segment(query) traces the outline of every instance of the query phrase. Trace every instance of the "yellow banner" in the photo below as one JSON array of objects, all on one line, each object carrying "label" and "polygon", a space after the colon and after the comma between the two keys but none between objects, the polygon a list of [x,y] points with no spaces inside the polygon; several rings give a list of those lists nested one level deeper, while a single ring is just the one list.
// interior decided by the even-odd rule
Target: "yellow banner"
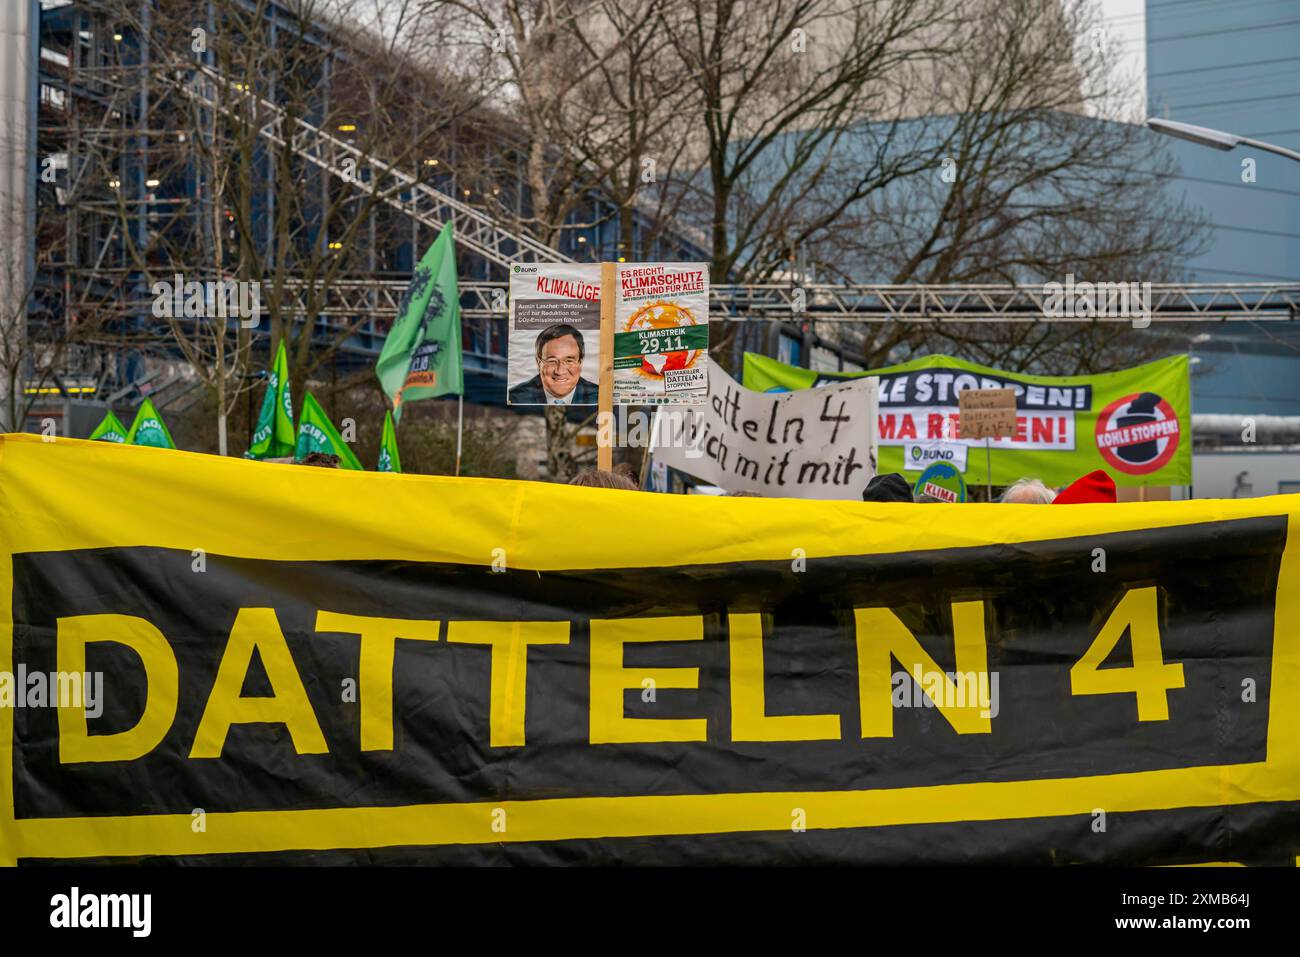
[{"label": "yellow banner", "polygon": [[[528,848],[532,859],[747,862],[798,853],[798,860],[1174,863],[1241,859],[1241,847],[1268,845],[1280,860],[1295,861],[1300,776],[1300,572],[1292,531],[1300,498],[1061,506],[883,504],[668,496],[537,483],[332,470],[14,434],[0,439],[0,591],[0,860],[271,854],[308,849],[426,848],[431,862],[459,846],[489,862]],[[54,705],[71,673],[84,679],[83,700]],[[1169,832],[1187,835],[1171,858]]]}]

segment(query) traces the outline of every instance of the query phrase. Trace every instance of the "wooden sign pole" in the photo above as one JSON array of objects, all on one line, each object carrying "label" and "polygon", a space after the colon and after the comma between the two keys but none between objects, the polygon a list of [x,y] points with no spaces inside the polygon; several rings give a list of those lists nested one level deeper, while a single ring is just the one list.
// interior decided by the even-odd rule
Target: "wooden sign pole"
[{"label": "wooden sign pole", "polygon": [[600,470],[612,471],[612,439],[616,432],[612,418],[613,406],[613,366],[617,264],[604,261],[601,266],[600,364],[597,433],[598,442],[597,455],[597,465]]},{"label": "wooden sign pole", "polygon": [[986,492],[988,500],[992,502],[991,471],[991,441],[993,437],[1002,438],[1004,433],[1014,436],[1016,428],[1016,405],[1014,389],[1009,388],[967,389],[958,393],[959,407],[959,432],[964,439],[985,437],[986,459]]},{"label": "wooden sign pole", "polygon": [[991,438],[986,435],[986,478],[987,500],[992,503],[991,482]]}]

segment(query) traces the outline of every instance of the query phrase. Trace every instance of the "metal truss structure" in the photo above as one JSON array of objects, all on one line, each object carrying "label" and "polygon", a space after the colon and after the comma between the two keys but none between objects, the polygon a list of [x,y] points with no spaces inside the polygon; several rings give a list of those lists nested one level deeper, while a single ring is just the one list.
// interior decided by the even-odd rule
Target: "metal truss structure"
[{"label": "metal truss structure", "polygon": [[[1041,285],[943,285],[719,284],[710,286],[710,317],[716,320],[839,323],[886,322],[943,323],[1002,322],[1097,322],[1142,323],[1141,315],[1121,315],[1057,317],[1049,314]],[[350,328],[355,337],[345,348],[350,352],[377,356],[390,321],[396,316],[407,286],[407,281],[345,278],[315,288],[304,282],[291,281],[285,284],[284,314],[334,332]],[[1149,319],[1157,322],[1300,321],[1300,283],[1239,283],[1235,284],[1152,284]],[[462,316],[477,320],[505,319],[508,288],[504,282],[460,282]],[[147,313],[152,302],[122,302],[123,313]]]},{"label": "metal truss structure", "polygon": [[[722,284],[710,286],[710,318],[739,321],[908,322],[1134,322],[1131,315],[1055,317],[1044,310],[1044,295],[1040,286],[991,285],[833,285]],[[1234,284],[1153,284],[1150,309],[1152,321],[1300,320],[1300,284],[1242,283]],[[343,279],[323,288],[318,316],[390,319],[395,316],[408,283],[403,281]],[[462,314],[468,317],[503,317],[508,286],[499,282],[461,282]],[[284,308],[296,316],[306,316],[309,287],[306,283],[288,283],[290,299]]]},{"label": "metal truss structure", "polygon": [[[903,322],[1134,322],[1134,315],[1087,316],[1051,316],[1041,285],[945,285],[719,284],[710,286],[710,318],[740,321]],[[1300,320],[1300,283],[1243,283],[1235,284],[1151,284],[1150,317],[1152,321]],[[320,316],[389,318],[395,315],[407,283],[399,281],[342,280],[325,289]],[[463,315],[474,317],[503,316],[507,290],[506,283],[472,282],[460,284]],[[294,312],[305,308],[307,286],[294,285]]]},{"label": "metal truss structure", "polygon": [[[792,318],[791,313],[803,311],[807,318],[830,322],[896,321],[919,322],[1133,322],[1135,309],[1120,310],[1116,299],[1097,294],[1096,314],[1081,313],[1059,314],[1042,285],[982,284],[925,285],[845,285],[813,284],[801,287],[787,285],[720,285],[712,288],[711,315],[720,318]],[[1258,283],[1212,284],[1150,283],[1149,311],[1153,321],[1300,320],[1300,283]]]},{"label": "metal truss structure", "polygon": [[230,100],[217,95],[218,88],[249,112],[259,135],[279,147],[288,146],[304,159],[359,190],[378,195],[385,204],[436,231],[450,221],[457,244],[506,269],[512,262],[553,262],[572,261],[570,257],[526,235],[510,231],[483,212],[435,188],[408,173],[364,152],[300,118],[288,116],[281,107],[231,82],[224,74],[208,66],[192,67],[192,77],[176,86],[204,106],[230,114],[236,109]]}]

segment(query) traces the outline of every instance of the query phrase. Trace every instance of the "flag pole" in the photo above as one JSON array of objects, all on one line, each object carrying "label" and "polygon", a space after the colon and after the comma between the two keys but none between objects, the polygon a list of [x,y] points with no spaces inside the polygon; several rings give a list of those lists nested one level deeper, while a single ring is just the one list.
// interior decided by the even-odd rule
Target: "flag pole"
[{"label": "flag pole", "polygon": [[639,477],[641,490],[646,490],[649,483],[649,471],[652,465],[658,431],[659,414],[661,407],[656,405],[653,415],[650,434],[645,453],[644,452],[641,468],[641,473]]},{"label": "flag pole", "polygon": [[988,501],[992,503],[991,482],[991,441],[990,437],[986,435],[986,485]]},{"label": "flag pole", "polygon": [[463,391],[458,397],[458,414],[457,431],[456,454],[455,475],[459,476],[460,472],[462,451],[463,419]]},{"label": "flag pole", "polygon": [[599,341],[600,345],[600,372],[598,389],[597,468],[603,471],[612,471],[612,443],[599,444],[601,422],[609,423],[610,430],[614,429],[613,407],[614,372],[613,366],[615,311],[615,297],[617,278],[617,264],[608,262],[601,262],[601,307]]}]

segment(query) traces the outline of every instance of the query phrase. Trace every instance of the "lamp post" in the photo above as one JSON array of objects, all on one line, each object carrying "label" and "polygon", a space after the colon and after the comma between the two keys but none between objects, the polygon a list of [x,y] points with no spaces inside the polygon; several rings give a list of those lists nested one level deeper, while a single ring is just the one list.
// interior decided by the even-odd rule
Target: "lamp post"
[{"label": "lamp post", "polygon": [[1157,118],[1149,118],[1146,124],[1149,128],[1167,135],[1224,151],[1231,150],[1240,144],[1283,156],[1300,163],[1300,153],[1283,147],[1231,133],[1174,121]]}]

